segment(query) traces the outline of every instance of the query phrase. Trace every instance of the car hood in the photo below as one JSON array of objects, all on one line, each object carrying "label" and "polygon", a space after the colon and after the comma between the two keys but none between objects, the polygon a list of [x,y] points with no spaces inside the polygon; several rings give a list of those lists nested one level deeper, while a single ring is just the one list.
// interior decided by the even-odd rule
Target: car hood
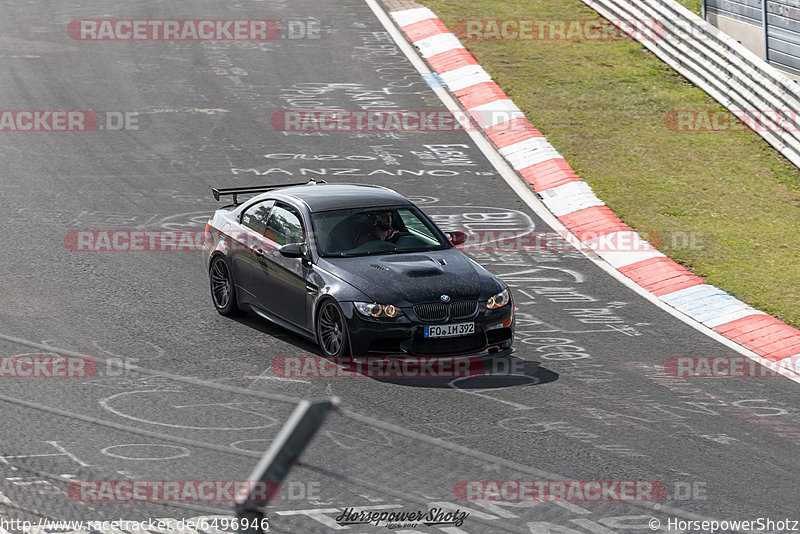
[{"label": "car hood", "polygon": [[322,258],[322,266],[360,291],[376,302],[401,306],[410,306],[422,303],[441,302],[441,295],[448,295],[452,301],[463,300],[475,300],[488,293],[499,291],[500,283],[491,275],[454,248],[433,252],[379,255],[348,258]]}]

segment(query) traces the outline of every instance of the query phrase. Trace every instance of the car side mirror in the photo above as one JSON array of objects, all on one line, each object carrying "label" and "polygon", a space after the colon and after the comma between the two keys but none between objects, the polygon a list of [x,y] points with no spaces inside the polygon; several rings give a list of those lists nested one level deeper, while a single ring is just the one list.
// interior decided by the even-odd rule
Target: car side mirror
[{"label": "car side mirror", "polygon": [[305,245],[304,243],[288,243],[288,244],[281,246],[278,250],[281,255],[288,258],[303,258],[305,255],[304,251]]},{"label": "car side mirror", "polygon": [[449,233],[450,237],[450,241],[452,245],[456,247],[465,243],[467,239],[467,234],[462,231],[454,231]]}]

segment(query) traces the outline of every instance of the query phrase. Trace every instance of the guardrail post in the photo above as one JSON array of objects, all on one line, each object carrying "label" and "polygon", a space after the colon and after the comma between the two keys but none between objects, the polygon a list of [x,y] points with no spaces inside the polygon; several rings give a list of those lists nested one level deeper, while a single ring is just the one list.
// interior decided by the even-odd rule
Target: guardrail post
[{"label": "guardrail post", "polygon": [[766,62],[769,62],[769,48],[768,25],[768,21],[767,0],[762,0],[762,23],[763,29],[764,51],[764,58]]},{"label": "guardrail post", "polygon": [[304,400],[300,402],[248,478],[249,486],[236,497],[235,511],[239,522],[238,529],[241,534],[260,534],[268,529],[263,528],[265,517],[263,509],[276,495],[280,485],[307,446],[321,427],[330,412],[338,407],[340,402],[336,396],[326,400],[312,402]]}]

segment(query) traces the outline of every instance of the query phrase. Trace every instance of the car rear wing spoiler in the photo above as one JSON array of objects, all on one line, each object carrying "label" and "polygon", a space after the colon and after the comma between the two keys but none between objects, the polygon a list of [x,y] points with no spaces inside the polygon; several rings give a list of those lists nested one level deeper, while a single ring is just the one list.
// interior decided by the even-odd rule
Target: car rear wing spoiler
[{"label": "car rear wing spoiler", "polygon": [[311,180],[307,182],[269,185],[257,186],[226,188],[212,188],[212,192],[215,199],[219,202],[220,196],[232,196],[234,206],[238,206],[238,194],[253,194],[267,192],[272,190],[295,186],[310,185],[314,185],[318,183],[327,183],[324,181],[319,181]]}]

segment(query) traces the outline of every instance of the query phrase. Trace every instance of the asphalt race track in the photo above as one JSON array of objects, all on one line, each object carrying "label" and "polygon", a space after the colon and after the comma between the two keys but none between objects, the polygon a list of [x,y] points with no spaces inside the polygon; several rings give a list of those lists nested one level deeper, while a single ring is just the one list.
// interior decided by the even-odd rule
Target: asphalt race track
[{"label": "asphalt race track", "polygon": [[[289,133],[276,130],[270,120],[275,112],[314,109],[369,110],[445,110],[444,106],[397,47],[369,6],[361,0],[305,0],[2,2],[0,28],[0,110],[93,110],[101,122],[89,132],[0,132],[1,193],[4,241],[0,356],[67,354],[97,358],[97,375],[83,379],[0,379],[0,519],[144,520],[231,516],[231,502],[85,502],[68,491],[72,480],[244,480],[299,399],[340,398],[343,412],[332,414],[267,511],[271,532],[382,532],[386,526],[339,526],[334,519],[346,508],[386,511],[442,509],[469,512],[463,524],[420,525],[395,531],[462,533],[524,532],[539,533],[680,532],[669,519],[798,520],[800,425],[799,385],[785,378],[678,379],[664,371],[672,356],[738,356],[735,352],[629,290],[578,251],[559,249],[529,252],[487,250],[469,255],[513,287],[517,312],[516,353],[508,360],[489,361],[485,376],[463,379],[282,378],[271,365],[275,358],[318,355],[313,344],[251,316],[236,320],[219,316],[211,303],[203,252],[89,252],[70,249],[68,234],[84,230],[201,230],[217,206],[209,188],[306,181],[311,178],[388,186],[413,199],[446,230],[500,231],[514,228],[546,233],[548,227],[506,183],[465,132],[377,132]],[[76,19],[274,19],[285,31],[272,41],[93,41],[71,39],[67,24]],[[458,481],[544,480],[649,481],[662,490],[658,503],[598,502],[467,502],[458,498]]]}]

